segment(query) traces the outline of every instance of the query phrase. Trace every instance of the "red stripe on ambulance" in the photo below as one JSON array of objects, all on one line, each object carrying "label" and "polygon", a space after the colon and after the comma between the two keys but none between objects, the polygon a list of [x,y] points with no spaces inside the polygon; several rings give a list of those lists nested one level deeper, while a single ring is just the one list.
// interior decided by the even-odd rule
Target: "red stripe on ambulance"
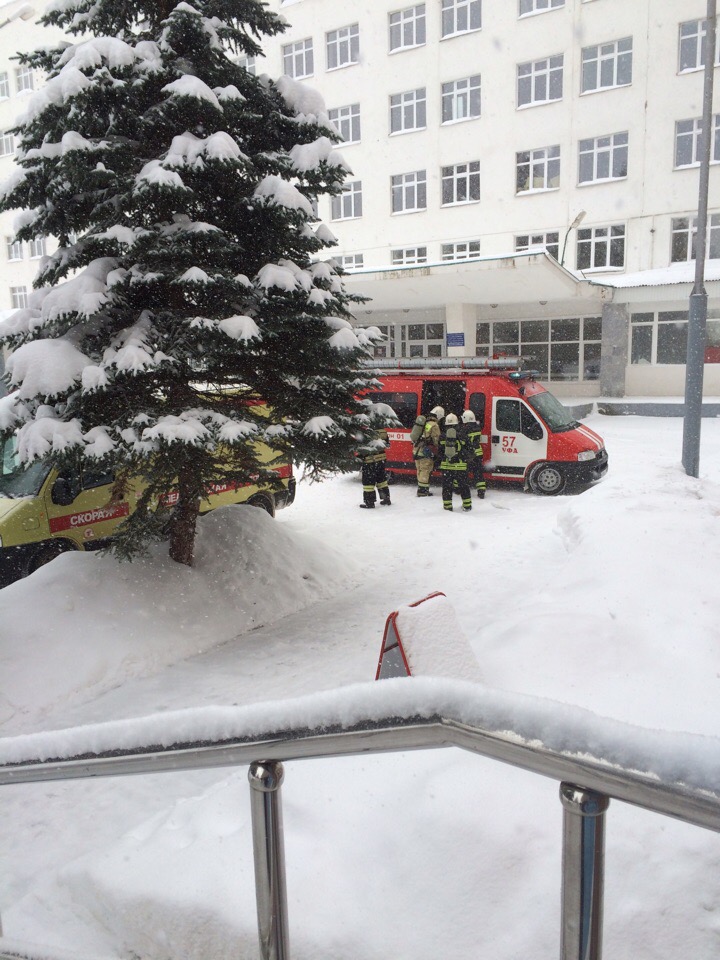
[{"label": "red stripe on ambulance", "polygon": [[82,527],[126,516],[129,514],[129,505],[124,502],[116,505],[79,512],[49,519],[49,526],[51,533]]}]

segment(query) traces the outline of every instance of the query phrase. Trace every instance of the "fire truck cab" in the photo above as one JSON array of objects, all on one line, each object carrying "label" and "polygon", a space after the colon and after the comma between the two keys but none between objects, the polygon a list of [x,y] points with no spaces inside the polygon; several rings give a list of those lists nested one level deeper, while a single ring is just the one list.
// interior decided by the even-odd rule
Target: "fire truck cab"
[{"label": "fire truck cab", "polygon": [[397,414],[403,428],[390,431],[386,468],[390,475],[413,475],[415,471],[410,431],[418,414],[425,414],[438,405],[460,417],[463,411],[472,409],[482,430],[483,457],[486,479],[514,484],[540,494],[553,495],[561,493],[568,484],[583,485],[600,479],[608,470],[608,458],[602,438],[591,429],[579,423],[557,398],[536,381],[536,372],[520,370],[518,360],[483,360],[478,358],[438,360],[419,358],[395,360],[376,359],[370,362],[377,371],[381,386],[368,395],[374,400],[388,403]]}]

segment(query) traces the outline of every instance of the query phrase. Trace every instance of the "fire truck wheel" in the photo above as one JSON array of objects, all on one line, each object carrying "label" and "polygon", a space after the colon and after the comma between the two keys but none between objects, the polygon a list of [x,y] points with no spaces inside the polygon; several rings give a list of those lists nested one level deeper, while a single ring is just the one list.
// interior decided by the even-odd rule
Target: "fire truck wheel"
[{"label": "fire truck wheel", "polygon": [[27,570],[27,575],[31,574],[41,567],[52,561],[61,554],[75,549],[73,546],[65,541],[51,541],[39,545],[29,560]]},{"label": "fire truck wheel", "polygon": [[533,468],[528,481],[531,489],[534,493],[551,496],[560,494],[564,490],[566,483],[566,478],[561,468],[555,465],[548,463],[540,463]]},{"label": "fire truck wheel", "polygon": [[273,518],[275,515],[275,506],[273,498],[265,494],[257,494],[247,501],[249,505],[255,507],[263,509]]}]

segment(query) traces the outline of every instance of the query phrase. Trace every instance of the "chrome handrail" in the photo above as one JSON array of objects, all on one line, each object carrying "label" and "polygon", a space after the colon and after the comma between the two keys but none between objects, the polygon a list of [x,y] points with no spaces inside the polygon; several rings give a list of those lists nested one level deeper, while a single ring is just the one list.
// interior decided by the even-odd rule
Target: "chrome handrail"
[{"label": "chrome handrail", "polygon": [[[112,749],[43,761],[8,762],[0,767],[0,785],[240,766],[249,764],[260,943],[262,960],[287,960],[289,955],[280,787],[283,778],[282,761],[447,747],[455,746],[558,781],[564,813],[561,960],[601,960],[605,812],[611,797],[704,828],[720,831],[720,782],[700,783],[695,776],[660,778],[654,769],[669,767],[666,744],[690,750],[694,743],[712,751],[710,767],[720,755],[720,740],[690,735],[656,735],[648,743],[647,770],[625,765],[591,754],[581,737],[574,744],[570,728],[562,748],[543,742],[543,735],[520,723],[521,730],[497,730],[466,721],[468,711],[446,699],[445,710],[427,716],[369,715],[350,723],[323,723],[310,727],[273,728],[270,722],[261,732],[239,733],[212,740],[191,739],[168,746],[149,745],[130,749]],[[33,737],[0,741],[0,757],[11,755],[7,748]],[[112,729],[111,723],[91,729]],[[605,721],[616,732],[614,721]],[[469,685],[462,685],[464,697]]]}]

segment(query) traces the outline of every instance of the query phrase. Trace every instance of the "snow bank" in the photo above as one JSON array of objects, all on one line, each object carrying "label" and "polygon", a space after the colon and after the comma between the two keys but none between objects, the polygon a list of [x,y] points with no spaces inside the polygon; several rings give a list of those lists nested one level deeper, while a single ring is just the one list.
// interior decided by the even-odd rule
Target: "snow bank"
[{"label": "snow bank", "polygon": [[[192,570],[167,559],[167,546],[155,548],[149,557],[124,565],[111,557],[78,553],[65,554],[30,577],[0,591],[0,721],[6,734],[65,704],[89,699],[132,677],[147,675],[334,594],[354,571],[354,562],[272,520],[264,511],[243,506],[221,508],[200,519],[195,566]],[[38,666],[42,665],[42,683],[38,683]]]}]

